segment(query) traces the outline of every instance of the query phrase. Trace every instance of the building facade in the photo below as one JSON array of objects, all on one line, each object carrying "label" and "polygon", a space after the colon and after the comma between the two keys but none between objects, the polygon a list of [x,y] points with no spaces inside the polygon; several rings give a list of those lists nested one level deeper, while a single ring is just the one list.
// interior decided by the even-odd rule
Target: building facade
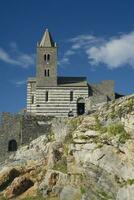
[{"label": "building facade", "polygon": [[37,51],[36,78],[28,78],[27,93],[27,112],[32,114],[41,115],[61,117],[74,116],[80,115],[86,112],[86,103],[85,105],[86,100],[89,96],[88,84],[85,77],[61,77],[57,76],[57,45],[53,40],[48,30],[46,30],[40,43],[37,44]]},{"label": "building facade", "polygon": [[48,30],[46,30],[42,38],[41,42],[37,43],[36,68],[36,77],[28,79],[27,88],[27,113],[37,115],[60,117],[76,116],[84,114],[89,112],[92,105],[115,99],[114,86],[114,81],[110,80],[103,81],[98,84],[92,84],[87,82],[86,77],[59,77],[57,74],[57,46]]}]

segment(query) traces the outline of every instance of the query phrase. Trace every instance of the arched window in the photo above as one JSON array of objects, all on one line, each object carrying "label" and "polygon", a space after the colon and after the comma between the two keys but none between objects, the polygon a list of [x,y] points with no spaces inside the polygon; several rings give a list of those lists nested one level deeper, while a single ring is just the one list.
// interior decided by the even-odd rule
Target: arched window
[{"label": "arched window", "polygon": [[8,150],[9,152],[13,151],[17,151],[17,144],[16,140],[10,140],[8,144]]},{"label": "arched window", "polygon": [[73,101],[73,91],[70,91],[70,101]]},{"label": "arched window", "polygon": [[48,73],[47,74],[49,78],[49,68],[48,70]]},{"label": "arched window", "polygon": [[45,99],[47,103],[48,99],[48,91],[46,91],[46,97],[45,98],[47,99]]},{"label": "arched window", "polygon": [[47,63],[49,63],[50,59],[50,54],[44,54],[44,61]]},{"label": "arched window", "polygon": [[47,60],[47,55],[45,53],[44,58],[45,63]]},{"label": "arched window", "polygon": [[50,60],[50,54],[47,54],[47,62],[51,61]]},{"label": "arched window", "polygon": [[50,73],[49,68],[48,70],[44,70],[44,75],[45,77],[49,77],[50,75]]},{"label": "arched window", "polygon": [[32,95],[31,100],[31,104],[34,104],[34,95]]}]

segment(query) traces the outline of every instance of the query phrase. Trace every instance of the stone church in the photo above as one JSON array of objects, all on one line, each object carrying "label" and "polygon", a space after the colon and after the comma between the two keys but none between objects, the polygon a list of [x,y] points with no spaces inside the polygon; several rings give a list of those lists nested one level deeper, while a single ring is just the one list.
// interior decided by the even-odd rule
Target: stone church
[{"label": "stone church", "polygon": [[86,77],[63,77],[57,75],[57,46],[52,37],[49,31],[48,32],[47,28],[41,40],[37,45],[36,66],[36,77],[30,78],[28,79],[27,88],[27,113],[37,115],[60,117],[76,116],[81,115],[88,112],[91,106],[91,102],[98,103],[114,99],[115,98],[114,91],[114,81],[104,81],[99,84],[89,84],[86,79]]},{"label": "stone church", "polygon": [[28,79],[27,88],[27,108],[26,112],[21,113],[17,114],[5,113],[1,113],[0,118],[0,162],[4,160],[7,157],[21,145],[28,144],[34,139],[42,135],[47,133],[51,130],[51,126],[53,117],[70,117],[81,115],[85,113],[89,113],[98,108],[96,105],[115,99],[117,96],[114,92],[114,82],[110,80],[103,81],[98,84],[94,84],[87,82],[86,77],[61,77],[57,75],[57,47],[52,38],[50,33],[46,30],[43,36],[41,41],[37,45],[37,56],[36,73],[36,77]]}]

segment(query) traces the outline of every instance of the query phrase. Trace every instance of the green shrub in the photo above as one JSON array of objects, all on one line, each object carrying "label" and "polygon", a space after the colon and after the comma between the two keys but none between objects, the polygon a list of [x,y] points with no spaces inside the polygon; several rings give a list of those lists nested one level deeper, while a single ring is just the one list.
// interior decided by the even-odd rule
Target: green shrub
[{"label": "green shrub", "polygon": [[129,112],[133,110],[134,103],[133,99],[129,99],[127,105],[128,108],[130,109],[128,110]]},{"label": "green shrub", "polygon": [[127,182],[128,185],[133,185],[134,183],[134,179],[128,179]]},{"label": "green shrub", "polygon": [[69,123],[70,127],[70,132],[72,132],[77,129],[77,127],[81,124],[83,120],[83,116],[81,116],[79,117],[70,119]]},{"label": "green shrub", "polygon": [[7,200],[7,198],[5,197],[0,197],[0,200]]},{"label": "green shrub", "polygon": [[27,197],[22,200],[46,200],[46,198],[44,198],[41,194],[33,197]]},{"label": "green shrub", "polygon": [[86,140],[90,138],[86,135],[80,135],[80,137],[78,137],[82,140]]},{"label": "green shrub", "polygon": [[81,194],[85,194],[86,192],[86,188],[82,186],[81,185],[80,190]]},{"label": "green shrub", "polygon": [[119,136],[119,142],[124,143],[125,143],[126,140],[129,139],[130,136],[129,135],[125,130],[123,125],[121,124],[111,124],[113,125],[109,125],[107,128],[108,134],[111,136]]},{"label": "green shrub", "polygon": [[115,116],[117,116],[115,112],[111,112],[109,115],[110,118],[113,119],[117,117]]},{"label": "green shrub", "polygon": [[98,194],[99,200],[115,200],[115,198],[114,198],[109,194],[102,190],[101,190],[97,192],[99,193]]},{"label": "green shrub", "polygon": [[117,117],[117,113],[115,111],[115,107],[112,107],[112,110],[109,115],[109,118],[113,119]]},{"label": "green shrub", "polygon": [[91,128],[96,131],[101,131],[99,132],[103,133],[107,132],[107,127],[103,126],[102,125],[97,115],[93,116],[95,117],[95,124],[94,128]]},{"label": "green shrub", "polygon": [[65,137],[65,141],[63,141],[67,144],[69,144],[73,142],[73,137],[71,132]]},{"label": "green shrub", "polygon": [[67,173],[67,161],[65,156],[62,156],[61,160],[58,161],[53,168],[55,170],[65,173]]}]

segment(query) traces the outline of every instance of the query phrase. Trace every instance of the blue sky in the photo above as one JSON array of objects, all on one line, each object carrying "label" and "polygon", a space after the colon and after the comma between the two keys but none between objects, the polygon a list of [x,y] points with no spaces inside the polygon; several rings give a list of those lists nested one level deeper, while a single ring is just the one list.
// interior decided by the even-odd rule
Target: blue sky
[{"label": "blue sky", "polygon": [[26,81],[28,77],[35,76],[35,66],[36,44],[41,38],[46,28],[48,28],[59,47],[58,52],[58,57],[59,61],[58,70],[59,75],[74,76],[87,76],[89,82],[93,83],[108,79],[112,79],[115,80],[115,91],[124,94],[129,94],[134,93],[134,11],[134,0],[84,0],[59,0],[55,1],[41,0],[11,0],[1,0],[0,3],[0,80],[0,112],[3,111],[17,112],[26,106]]}]

